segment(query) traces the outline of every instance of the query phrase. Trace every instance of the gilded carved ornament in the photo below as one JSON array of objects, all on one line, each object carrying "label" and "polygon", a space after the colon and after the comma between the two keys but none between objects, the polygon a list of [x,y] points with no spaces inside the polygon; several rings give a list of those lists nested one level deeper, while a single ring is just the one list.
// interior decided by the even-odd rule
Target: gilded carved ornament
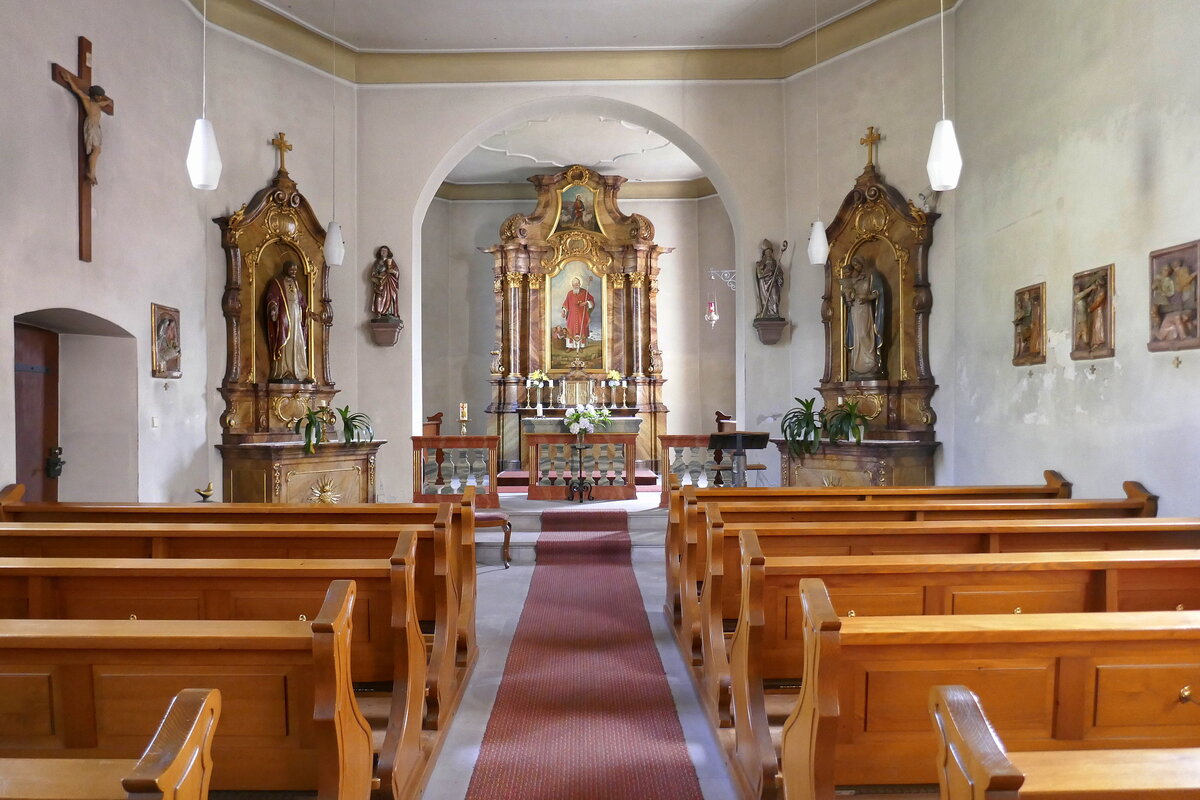
[{"label": "gilded carved ornament", "polygon": [[610,278],[611,286],[615,289],[624,290],[627,276],[623,273],[614,273],[609,276]]},{"label": "gilded carved ornament", "polygon": [[[307,502],[315,504],[326,504],[331,505],[338,504],[341,499],[341,494],[335,491],[335,485],[333,479],[329,477],[321,477],[314,485],[310,487],[310,493]],[[293,473],[289,473],[289,478],[291,477]]]},{"label": "gilded carved ornament", "polygon": [[589,176],[590,170],[580,165],[573,165],[566,171],[566,180],[572,184],[586,184],[589,180]]},{"label": "gilded carved ornament", "polygon": [[368,487],[374,487],[376,478],[376,457],[372,455],[368,457]]},{"label": "gilded carved ornament", "polygon": [[603,237],[593,233],[584,231],[571,231],[563,233],[555,233],[550,240],[552,248],[543,258],[541,264],[551,278],[562,269],[565,262],[573,260],[582,260],[592,265],[598,273],[604,272],[611,268],[613,259],[604,247],[607,240]]},{"label": "gilded carved ornament", "polygon": [[845,402],[857,402],[859,411],[868,419],[872,420],[876,419],[883,410],[885,404],[883,398],[877,393],[850,392],[845,397]]},{"label": "gilded carved ornament", "polygon": [[647,282],[647,275],[644,273],[637,272],[629,274],[629,280],[632,287],[639,288],[643,288]]},{"label": "gilded carved ornament", "polygon": [[503,278],[497,278],[494,280],[493,287],[494,293],[500,294],[503,290]]},{"label": "gilded carved ornament", "polygon": [[275,418],[286,425],[293,425],[299,420],[304,418],[309,409],[308,398],[294,395],[283,395],[272,399],[271,408]]},{"label": "gilded carved ornament", "polygon": [[272,497],[276,499],[280,497],[282,489],[282,469],[281,464],[275,462],[272,466],[273,493]]},{"label": "gilded carved ornament", "polygon": [[530,274],[528,277],[528,285],[531,290],[541,290],[544,278],[544,276],[540,274]]},{"label": "gilded carved ornament", "polygon": [[640,214],[635,213],[630,215],[631,229],[631,237],[643,241],[653,241],[655,233],[654,225],[644,216]]},{"label": "gilded carved ornament", "polygon": [[509,289],[519,289],[523,284],[525,275],[522,273],[505,273],[505,281]]}]

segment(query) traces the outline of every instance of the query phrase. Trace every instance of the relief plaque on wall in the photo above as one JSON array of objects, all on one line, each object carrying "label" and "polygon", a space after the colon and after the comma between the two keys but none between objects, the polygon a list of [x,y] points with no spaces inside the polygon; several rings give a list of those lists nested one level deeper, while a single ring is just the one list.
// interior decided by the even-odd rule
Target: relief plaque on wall
[{"label": "relief plaque on wall", "polygon": [[1150,305],[1149,314],[1150,326],[1149,351],[1161,351],[1200,348],[1200,326],[1197,319],[1198,300],[1200,300],[1200,284],[1197,280],[1197,271],[1200,266],[1200,240],[1152,252],[1150,256]]},{"label": "relief plaque on wall", "polygon": [[1085,360],[1112,357],[1114,353],[1113,286],[1114,266],[1110,264],[1104,267],[1077,273],[1072,278],[1072,350],[1070,355],[1073,360]]},{"label": "relief plaque on wall", "polygon": [[1013,326],[1014,324],[1014,348],[1012,362],[1014,366],[1044,364],[1046,360],[1045,307],[1045,282],[1023,288],[1015,291]]}]

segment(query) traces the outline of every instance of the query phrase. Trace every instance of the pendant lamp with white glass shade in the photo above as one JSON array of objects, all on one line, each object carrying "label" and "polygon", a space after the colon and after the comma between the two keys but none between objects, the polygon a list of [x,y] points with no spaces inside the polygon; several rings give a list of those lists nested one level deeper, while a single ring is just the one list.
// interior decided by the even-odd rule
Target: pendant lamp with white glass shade
[{"label": "pendant lamp with white glass shade", "polygon": [[327,266],[340,266],[343,262],[345,255],[345,246],[341,226],[336,220],[336,180],[337,170],[336,163],[337,119],[336,115],[337,80],[336,66],[337,54],[336,27],[336,1],[332,6],[333,20],[332,52],[333,112],[333,130],[332,134],[333,150],[331,161],[333,169],[332,189],[333,199],[332,203],[333,211],[332,219],[326,226],[326,230],[324,246],[324,256]]},{"label": "pendant lamp with white glass shade", "polygon": [[812,224],[807,250],[808,257],[811,264],[817,266],[824,266],[828,258],[830,250],[824,224],[820,218],[820,172],[819,127],[819,110],[820,106],[819,85],[818,13],[816,0],[814,0],[814,26],[813,30],[814,50],[814,94],[815,148],[817,164],[816,176],[817,218]]},{"label": "pendant lamp with white glass shade", "polygon": [[212,123],[206,118],[207,41],[207,0],[205,0],[203,8],[202,32],[202,115],[195,123],[186,161],[187,168],[192,185],[200,190],[215,190],[218,185],[222,169],[222,163]]},{"label": "pendant lamp with white glass shade", "polygon": [[955,189],[958,183],[963,163],[957,143],[953,122],[946,118],[945,103],[945,57],[944,34],[944,0],[940,5],[941,46],[941,79],[942,119],[936,123],[927,162],[927,170],[932,189],[936,191],[946,191]]}]

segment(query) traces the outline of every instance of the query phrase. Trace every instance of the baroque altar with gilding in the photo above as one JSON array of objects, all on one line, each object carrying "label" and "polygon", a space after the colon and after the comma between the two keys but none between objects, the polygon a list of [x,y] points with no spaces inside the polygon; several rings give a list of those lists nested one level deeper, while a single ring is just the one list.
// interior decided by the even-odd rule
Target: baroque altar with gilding
[{"label": "baroque altar with gilding", "polygon": [[539,194],[532,213],[511,215],[500,228],[500,242],[485,251],[494,256],[493,285],[496,305],[495,344],[492,354],[488,432],[500,437],[500,461],[505,469],[528,468],[522,420],[535,417],[561,417],[568,407],[589,402],[621,410],[615,413],[641,419],[636,446],[637,466],[657,468],[657,436],[666,432],[666,408],[660,400],[664,379],[657,335],[658,258],[672,250],[654,243],[654,225],[642,214],[623,214],[616,204],[623,177],[602,175],[578,164],[556,174],[530,177]]},{"label": "baroque altar with gilding", "polygon": [[286,153],[293,148],[282,132],[271,142],[279,152],[279,168],[272,181],[234,214],[214,219],[221,231],[227,266],[222,308],[227,330],[227,369],[218,389],[226,405],[221,417],[222,497],[226,502],[345,503],[374,502],[376,454],[383,441],[350,444],[331,442],[317,445],[315,454],[305,453],[295,426],[311,410],[317,411],[331,433],[336,421],[331,405],[337,390],[331,376],[328,344],[333,317],[324,252],[325,230],[285,168]]},{"label": "baroque altar with gilding", "polygon": [[867,418],[863,444],[822,445],[814,455],[793,455],[785,443],[777,442],[781,455],[783,484],[802,486],[839,485],[933,485],[936,418],[930,399],[937,388],[929,363],[929,316],[933,304],[928,272],[928,256],[937,212],[919,208],[882,179],[874,162],[874,150],[881,137],[872,126],[860,143],[868,147],[867,163],[827,230],[830,251],[825,266],[825,288],[821,308],[825,342],[825,360],[819,388],[826,409],[852,400]]}]

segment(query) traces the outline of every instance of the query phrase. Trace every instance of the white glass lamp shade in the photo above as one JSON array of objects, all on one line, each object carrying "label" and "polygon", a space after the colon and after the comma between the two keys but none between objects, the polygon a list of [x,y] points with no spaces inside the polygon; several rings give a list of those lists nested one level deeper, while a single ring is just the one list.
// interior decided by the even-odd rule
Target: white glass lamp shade
[{"label": "white glass lamp shade", "polygon": [[345,247],[340,224],[335,221],[330,221],[326,228],[326,236],[324,244],[324,255],[327,266],[340,266],[344,260],[345,252]]},{"label": "white glass lamp shade", "polygon": [[945,118],[936,123],[927,163],[927,169],[932,189],[936,191],[946,191],[955,189],[958,184],[963,164],[952,121]]},{"label": "white glass lamp shade", "polygon": [[812,225],[807,251],[809,260],[812,265],[823,266],[827,261],[830,250],[823,221],[815,220]]},{"label": "white glass lamp shade", "polygon": [[200,190],[216,190],[222,170],[222,163],[214,130],[210,121],[203,117],[196,120],[187,156],[186,164],[192,185]]}]

